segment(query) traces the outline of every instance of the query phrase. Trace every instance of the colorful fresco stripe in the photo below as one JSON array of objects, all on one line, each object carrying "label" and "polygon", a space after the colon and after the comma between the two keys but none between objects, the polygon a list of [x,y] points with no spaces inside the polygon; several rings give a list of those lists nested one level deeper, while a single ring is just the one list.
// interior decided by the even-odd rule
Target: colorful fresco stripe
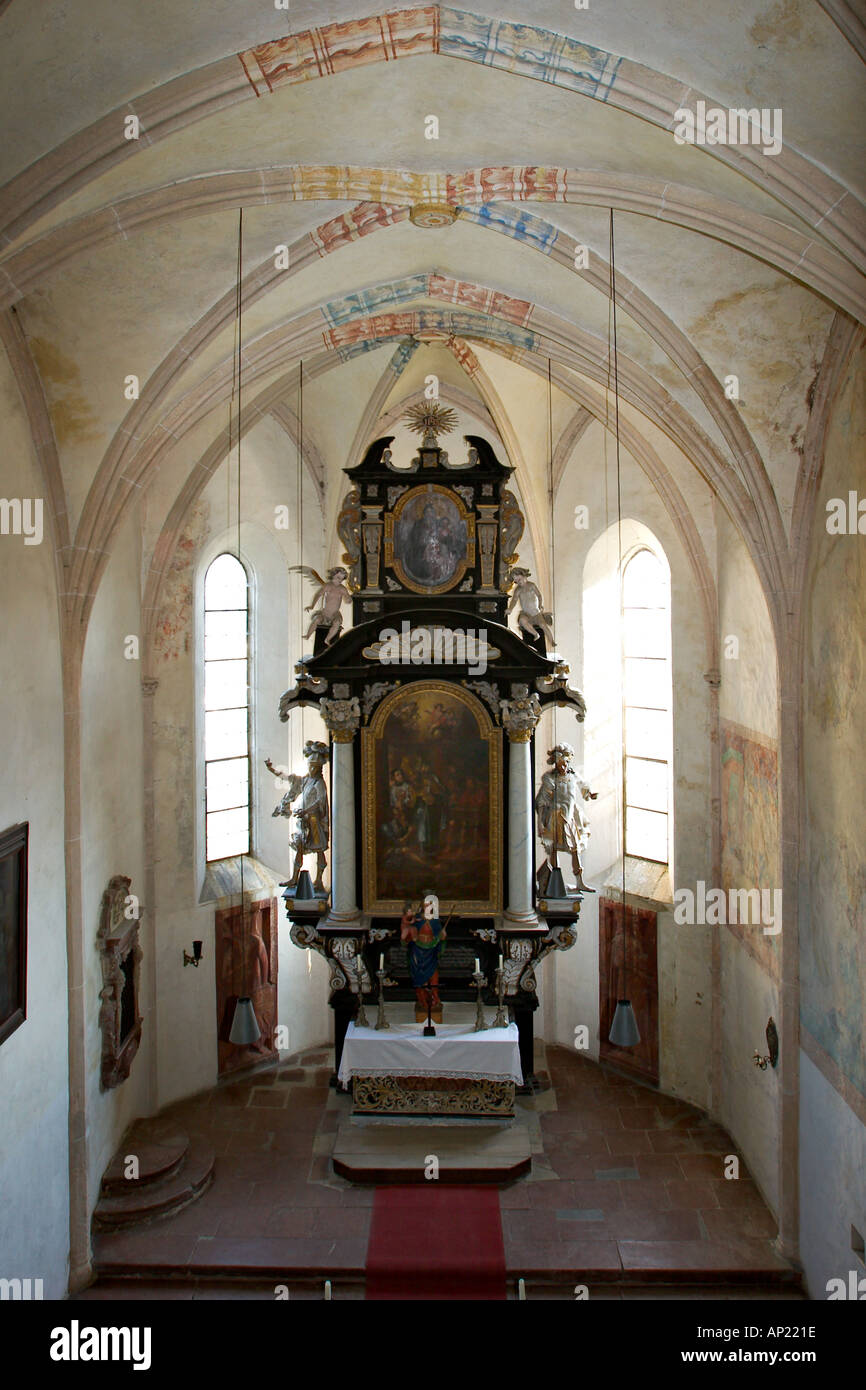
[{"label": "colorful fresco stripe", "polygon": [[615,82],[622,58],[568,36],[529,25],[500,20],[441,5],[399,10],[311,29],[258,45],[237,55],[254,90],[261,97],[281,84],[302,82],[369,64],[425,54],[438,54],[525,76],[606,102]]},{"label": "colorful fresco stripe", "polygon": [[321,311],[328,328],[337,328],[361,317],[366,317],[380,309],[398,305],[422,297],[438,299],[523,326],[527,323],[533,309],[531,302],[512,298],[504,293],[437,274],[415,274],[400,280],[379,285],[372,289],[354,292],[323,305]]},{"label": "colorful fresco stripe", "polygon": [[351,210],[321,225],[310,233],[311,240],[322,257],[336,249],[382,228],[407,219],[410,211],[405,207],[398,207],[368,201],[360,203]]},{"label": "colorful fresco stripe", "polygon": [[360,318],[329,329],[322,336],[325,349],[337,351],[357,347],[361,350],[370,350],[375,340],[397,336],[434,336],[448,340],[455,337],[486,338],[510,348],[533,351],[538,349],[538,339],[534,333],[483,314],[468,312],[451,312],[433,309],[421,309],[399,313],[394,312]]}]

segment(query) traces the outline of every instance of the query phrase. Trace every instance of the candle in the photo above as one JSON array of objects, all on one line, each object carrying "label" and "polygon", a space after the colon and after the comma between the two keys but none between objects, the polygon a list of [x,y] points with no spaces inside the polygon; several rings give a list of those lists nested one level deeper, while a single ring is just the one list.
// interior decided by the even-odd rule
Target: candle
[{"label": "candle", "polygon": [[379,962],[379,970],[382,971],[384,970],[384,953],[380,953]]},{"label": "candle", "polygon": [[477,956],[475,959],[475,973],[480,975],[480,966],[479,959]]},{"label": "candle", "polygon": [[503,957],[501,953],[499,956],[499,970],[502,971],[503,967]]}]

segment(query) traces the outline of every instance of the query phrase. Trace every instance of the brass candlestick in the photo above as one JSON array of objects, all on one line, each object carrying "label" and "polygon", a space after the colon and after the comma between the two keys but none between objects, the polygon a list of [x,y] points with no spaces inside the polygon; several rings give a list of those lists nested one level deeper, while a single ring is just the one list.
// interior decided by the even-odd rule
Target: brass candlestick
[{"label": "brass candlestick", "polygon": [[358,978],[358,1007],[355,1019],[355,1025],[359,1028],[368,1028],[369,1025],[364,1006],[363,995],[363,979],[360,966],[359,965]]},{"label": "brass candlestick", "polygon": [[477,993],[476,1000],[476,1019],[474,1027],[474,1031],[484,1031],[488,1028],[485,1022],[482,1000],[482,990],[485,980],[484,974],[479,971],[473,973],[473,979],[475,983]]},{"label": "brass candlestick", "polygon": [[375,1026],[376,1030],[390,1029],[390,1025],[385,1016],[384,999],[384,980],[386,973],[383,969],[376,972],[379,983],[378,1000],[378,1013],[377,1022]]},{"label": "brass candlestick", "polygon": [[498,968],[496,973],[498,1008],[493,1022],[491,1028],[509,1027],[509,1021],[506,1013],[503,1008],[503,1003],[504,995],[503,991],[504,983],[504,972],[502,968]]}]

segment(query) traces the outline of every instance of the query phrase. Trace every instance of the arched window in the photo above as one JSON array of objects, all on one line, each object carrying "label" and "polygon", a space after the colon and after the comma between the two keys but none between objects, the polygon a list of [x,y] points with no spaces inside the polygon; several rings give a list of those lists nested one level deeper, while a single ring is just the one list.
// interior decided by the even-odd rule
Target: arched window
[{"label": "arched window", "polygon": [[225,552],[212,562],[205,575],[204,692],[206,821],[206,858],[208,862],[250,852],[249,659],[249,610],[247,573],[238,559]]},{"label": "arched window", "polygon": [[622,573],[624,722],[625,726],[625,854],[662,863],[669,863],[669,804],[671,740],[670,587],[668,569],[650,549],[640,548],[627,560]]}]

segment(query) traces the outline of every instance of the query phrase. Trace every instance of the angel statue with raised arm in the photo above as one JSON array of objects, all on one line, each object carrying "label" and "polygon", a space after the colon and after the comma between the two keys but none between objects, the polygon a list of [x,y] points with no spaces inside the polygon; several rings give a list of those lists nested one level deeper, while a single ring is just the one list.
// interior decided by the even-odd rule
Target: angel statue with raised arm
[{"label": "angel statue with raised arm", "polygon": [[352,597],[344,582],[348,577],[347,568],[340,566],[327,570],[327,577],[323,579],[316,570],[308,566],[296,565],[289,568],[291,572],[300,572],[304,577],[313,581],[318,587],[311,602],[304,611],[311,612],[321,600],[321,606],[314,614],[309,627],[303,638],[307,641],[317,627],[327,626],[328,630],[324,641],[328,646],[336,639],[342,628],[341,605]]},{"label": "angel statue with raised arm", "polygon": [[580,801],[596,800],[597,795],[577,773],[574,766],[574,749],[564,742],[550,749],[546,758],[552,769],[543,774],[535,803],[538,820],[538,832],[546,853],[546,859],[537,871],[536,878],[539,893],[546,893],[551,870],[557,866],[558,852],[563,851],[569,854],[578,892],[591,891],[583,882],[581,856],[589,836],[589,827]]},{"label": "angel statue with raised arm", "polygon": [[296,887],[305,856],[315,852],[317,859],[316,879],[312,887],[315,893],[324,893],[323,875],[327,862],[326,853],[329,843],[329,812],[327,790],[323,775],[323,767],[329,756],[328,746],[321,742],[308,740],[304,748],[304,756],[308,761],[308,770],[306,775],[292,773],[276,766],[268,759],[264,762],[269,771],[288,787],[272,816],[295,817],[295,828],[290,836],[290,844],[296,853],[292,876],[287,885],[291,888]]},{"label": "angel statue with raised arm", "polygon": [[521,607],[516,621],[522,632],[535,639],[541,633],[551,648],[555,645],[552,628],[553,614],[543,609],[543,599],[538,586],[531,580],[529,569],[514,566],[509,572],[509,579],[513,584],[513,589],[507,612],[511,613],[517,604]]}]

